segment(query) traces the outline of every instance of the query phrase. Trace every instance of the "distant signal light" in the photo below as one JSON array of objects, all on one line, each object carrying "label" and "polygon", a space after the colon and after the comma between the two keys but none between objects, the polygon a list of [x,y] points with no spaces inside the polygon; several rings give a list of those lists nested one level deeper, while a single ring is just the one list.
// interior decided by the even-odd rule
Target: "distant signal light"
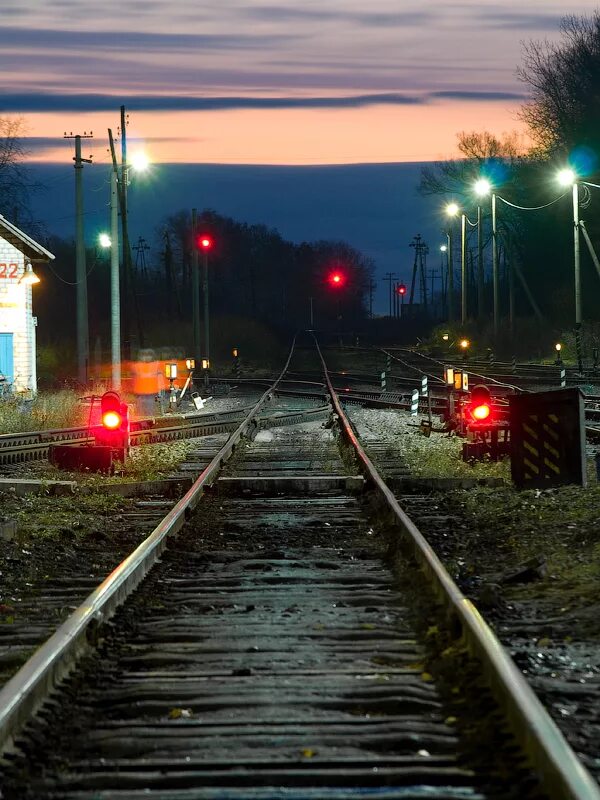
[{"label": "distant signal light", "polygon": [[335,288],[339,288],[343,286],[345,282],[345,275],[339,271],[335,271],[330,274],[328,279],[331,286]]}]

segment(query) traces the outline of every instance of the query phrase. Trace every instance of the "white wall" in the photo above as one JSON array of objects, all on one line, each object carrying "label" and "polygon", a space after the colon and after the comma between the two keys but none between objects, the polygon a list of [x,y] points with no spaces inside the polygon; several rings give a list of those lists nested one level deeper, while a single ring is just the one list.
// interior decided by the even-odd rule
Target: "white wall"
[{"label": "white wall", "polygon": [[[25,262],[23,253],[0,236],[0,332],[13,334],[14,386],[14,391],[25,392],[35,392],[35,343],[32,316],[32,286],[18,282],[24,272]],[[10,264],[17,264],[16,277],[9,277],[11,272]],[[3,277],[3,264],[7,264],[7,277]]]}]

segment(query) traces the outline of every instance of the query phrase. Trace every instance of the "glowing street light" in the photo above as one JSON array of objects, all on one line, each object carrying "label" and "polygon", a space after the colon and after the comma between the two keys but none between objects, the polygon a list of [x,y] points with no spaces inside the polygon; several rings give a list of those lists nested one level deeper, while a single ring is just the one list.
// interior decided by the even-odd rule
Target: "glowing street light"
[{"label": "glowing street light", "polygon": [[567,187],[571,186],[576,183],[577,177],[575,173],[572,169],[568,168],[563,168],[557,175],[557,179],[560,185]]},{"label": "glowing street light", "polygon": [[474,189],[477,195],[481,197],[489,195],[491,191],[491,185],[489,181],[485,178],[481,178],[476,181],[474,185]]},{"label": "glowing street light", "polygon": [[469,348],[470,344],[469,340],[465,338],[464,338],[460,340],[459,345],[463,351],[465,351]]},{"label": "glowing street light", "polygon": [[562,344],[560,343],[556,343],[555,346],[556,355],[556,359],[555,361],[556,365],[562,365],[562,356],[561,358]]},{"label": "glowing street light", "polygon": [[148,157],[144,151],[138,151],[132,155],[129,161],[129,165],[134,171],[139,172],[143,172],[147,170],[150,165],[150,161]]},{"label": "glowing street light", "polygon": [[112,246],[112,242],[111,238],[108,234],[103,232],[99,235],[98,240],[100,247],[107,249]]}]

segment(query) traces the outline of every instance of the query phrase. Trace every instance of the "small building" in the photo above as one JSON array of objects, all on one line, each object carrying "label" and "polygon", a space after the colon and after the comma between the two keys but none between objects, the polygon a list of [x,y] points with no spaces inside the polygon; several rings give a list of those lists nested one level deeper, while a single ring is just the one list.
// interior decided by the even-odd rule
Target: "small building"
[{"label": "small building", "polygon": [[37,263],[46,263],[54,259],[53,255],[18,228],[0,215],[0,393],[8,390],[32,395],[37,389],[36,360],[36,341],[35,328],[37,321],[32,312],[32,285],[38,280],[32,266]]}]

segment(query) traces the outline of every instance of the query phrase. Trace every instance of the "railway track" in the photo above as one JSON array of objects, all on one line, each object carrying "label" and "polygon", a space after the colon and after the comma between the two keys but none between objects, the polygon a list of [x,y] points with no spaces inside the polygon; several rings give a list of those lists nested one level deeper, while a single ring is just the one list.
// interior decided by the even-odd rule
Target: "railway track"
[{"label": "railway track", "polygon": [[[190,489],[146,540],[83,604],[0,693],[0,740],[6,753],[2,763],[5,797],[47,798],[295,798],[467,798],[540,796],[538,782],[549,797],[598,798],[598,791],[484,623],[470,607],[377,474],[359,444],[330,383],[328,387],[345,439],[356,448],[362,472],[389,519],[382,528],[366,513],[357,495],[364,480],[349,469],[333,438],[300,431],[251,443],[242,439],[267,398],[267,392]],[[415,630],[415,559],[432,581],[435,595],[445,610],[434,624],[443,629],[449,616],[457,636],[479,655],[502,712],[509,716],[522,751],[503,755],[500,735],[498,764],[489,758],[471,764],[442,692],[425,669],[428,655]],[[403,586],[385,558],[392,544],[397,559],[400,539],[413,555],[402,558]],[[237,448],[220,479],[219,467]],[[514,771],[502,777],[507,757]],[[523,764],[526,755],[537,781]]]}]

